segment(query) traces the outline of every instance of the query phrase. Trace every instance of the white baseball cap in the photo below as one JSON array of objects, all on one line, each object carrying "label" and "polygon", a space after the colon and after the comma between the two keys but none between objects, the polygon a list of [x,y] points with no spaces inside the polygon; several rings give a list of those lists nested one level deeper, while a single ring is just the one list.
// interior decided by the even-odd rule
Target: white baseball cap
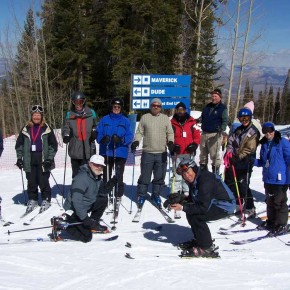
[{"label": "white baseball cap", "polygon": [[92,163],[104,166],[106,166],[104,162],[104,157],[99,155],[94,155],[90,158],[89,162],[93,162]]}]

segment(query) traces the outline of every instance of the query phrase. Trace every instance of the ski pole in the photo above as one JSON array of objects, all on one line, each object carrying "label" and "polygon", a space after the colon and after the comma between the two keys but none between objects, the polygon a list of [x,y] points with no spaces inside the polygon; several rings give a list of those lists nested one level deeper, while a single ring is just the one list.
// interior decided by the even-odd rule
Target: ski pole
[{"label": "ski pole", "polygon": [[[10,235],[12,233],[20,232],[31,231],[41,229],[52,228],[52,225],[48,226],[34,228],[21,230],[11,231],[8,230],[7,234]],[[69,223],[61,224],[64,229],[68,228],[67,227],[83,224],[83,222],[78,222],[74,223]]]},{"label": "ski pole", "polygon": [[66,144],[65,157],[64,171],[63,182],[63,188],[62,197],[64,198],[65,191],[65,187],[66,171],[67,158],[68,152],[68,144]]},{"label": "ski pole", "polygon": [[168,190],[170,195],[171,191],[170,176],[171,178],[170,174],[171,176],[170,172],[170,168],[171,164],[170,165],[171,161],[170,163],[171,155],[169,151],[169,155],[168,168]]},{"label": "ski pole", "polygon": [[51,175],[54,180],[55,183],[61,196],[62,196],[62,192],[53,174],[52,173],[51,171],[50,173]]},{"label": "ski pole", "polygon": [[131,191],[130,198],[131,202],[130,205],[130,209],[129,214],[132,214],[132,209],[133,199],[134,191],[133,186],[134,182],[135,166],[135,152],[133,152],[133,156],[134,160],[133,167],[132,180]]},{"label": "ski pole", "polygon": [[235,169],[233,165],[232,164],[232,169],[234,177],[234,179],[236,187],[238,198],[239,205],[242,216],[242,226],[245,226],[246,225],[245,220],[245,216],[243,210],[243,208],[240,196],[237,180],[236,175]]},{"label": "ski pole", "polygon": [[[118,185],[118,182],[115,187],[113,189],[113,226],[111,228],[112,230],[116,230],[116,199],[116,189]],[[113,165],[114,175],[116,175],[118,181],[118,173],[116,169],[116,143],[114,142],[113,159]]]},{"label": "ski pole", "polygon": [[26,198],[24,184],[23,174],[23,170],[21,167],[21,175],[22,181],[23,193],[24,205],[26,205]]}]

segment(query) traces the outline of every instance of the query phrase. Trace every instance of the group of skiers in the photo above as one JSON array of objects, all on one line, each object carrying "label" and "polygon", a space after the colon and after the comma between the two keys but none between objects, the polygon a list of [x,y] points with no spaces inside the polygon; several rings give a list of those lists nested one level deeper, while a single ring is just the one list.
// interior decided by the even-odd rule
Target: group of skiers
[{"label": "group of skiers", "polygon": [[[188,114],[185,104],[181,102],[177,104],[172,119],[162,113],[162,102],[158,97],[151,100],[150,111],[142,116],[135,134],[131,131],[130,122],[122,112],[124,105],[122,98],[114,98],[110,104],[110,113],[102,118],[98,124],[95,111],[86,106],[86,96],[81,92],[76,92],[71,96],[72,106],[67,115],[62,131],[63,142],[68,145],[68,154],[71,159],[73,180],[70,191],[64,204],[64,208],[73,212],[58,219],[60,229],[65,230],[75,239],[87,242],[92,239],[92,232],[106,232],[108,228],[100,224],[100,220],[107,206],[109,193],[114,189],[114,210],[118,210],[124,194],[124,185],[123,177],[129,149],[134,153],[142,141],[141,173],[137,183],[137,205],[141,210],[146,199],[149,184],[152,183],[151,201],[158,207],[162,207],[160,195],[165,184],[168,155],[173,161],[173,180],[171,184],[171,192],[164,205],[175,211],[177,219],[180,211],[184,211],[193,233],[193,240],[182,244],[182,257],[217,257],[216,248],[212,241],[211,234],[206,222],[222,218],[239,211],[244,219],[256,216],[253,196],[249,186],[253,166],[262,166],[267,206],[268,220],[259,227],[268,229],[274,236],[286,232],[288,219],[287,191],[290,180],[290,142],[282,137],[271,122],[265,122],[262,127],[263,139],[260,135],[261,128],[253,122],[253,102],[240,109],[237,116],[240,125],[232,130],[227,138],[228,111],[222,100],[222,91],[217,88],[211,92],[212,101],[203,110],[200,119],[196,120]],[[31,118],[21,130],[16,143],[17,161],[16,165],[25,171],[28,184],[27,188],[28,198],[26,213],[30,213],[38,204],[38,187],[40,188],[42,201],[40,211],[48,210],[51,199],[51,190],[49,183],[50,172],[54,167],[54,157],[57,151],[57,142],[52,129],[45,121],[43,107],[36,105],[31,108]],[[221,162],[220,149],[226,138],[224,159],[225,169],[225,181],[220,176],[220,168]],[[78,224],[72,227],[60,228],[63,220]],[[200,146],[200,167],[196,164],[195,157],[198,146]],[[260,158],[256,159],[256,149],[261,144]],[[208,155],[212,161],[211,173],[208,168]],[[99,145],[99,155],[96,155],[96,140]],[[197,127],[198,120],[202,125],[202,133]]]}]

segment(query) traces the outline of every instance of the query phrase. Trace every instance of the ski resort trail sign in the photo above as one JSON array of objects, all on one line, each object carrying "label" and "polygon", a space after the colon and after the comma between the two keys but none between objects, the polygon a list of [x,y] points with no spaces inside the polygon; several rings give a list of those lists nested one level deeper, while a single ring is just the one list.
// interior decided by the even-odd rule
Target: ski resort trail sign
[{"label": "ski resort trail sign", "polygon": [[164,110],[165,109],[175,108],[176,104],[183,101],[188,108],[190,104],[190,96],[191,92],[190,88],[191,80],[191,75],[132,75],[132,79],[131,81],[132,85],[131,90],[131,105],[133,110],[140,109],[149,109],[151,100],[157,97],[161,99]]}]

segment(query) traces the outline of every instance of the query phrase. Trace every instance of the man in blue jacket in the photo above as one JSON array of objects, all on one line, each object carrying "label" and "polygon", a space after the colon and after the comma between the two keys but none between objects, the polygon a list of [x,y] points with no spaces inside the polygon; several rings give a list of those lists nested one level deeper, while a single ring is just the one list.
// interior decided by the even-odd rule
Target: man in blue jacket
[{"label": "man in blue jacket", "polygon": [[219,153],[222,141],[222,134],[226,129],[228,121],[228,112],[226,106],[221,102],[222,94],[220,89],[217,88],[211,92],[212,102],[207,105],[202,111],[201,120],[202,124],[201,126],[202,132],[200,146],[200,165],[201,169],[207,169],[208,159],[209,154],[212,161],[212,172],[219,174],[219,170],[221,163],[220,155]]},{"label": "man in blue jacket", "polygon": [[97,127],[97,141],[100,145],[99,150],[99,154],[105,158],[105,162],[108,167],[104,171],[104,180],[107,181],[112,175],[113,169],[115,170],[115,174],[118,181],[117,190],[115,194],[117,206],[121,203],[121,198],[124,193],[124,186],[123,177],[125,166],[126,161],[128,157],[128,149],[133,139],[133,134],[131,130],[130,123],[129,119],[122,114],[122,109],[124,105],[122,98],[114,98],[111,102],[111,112],[103,117],[100,121]]}]

